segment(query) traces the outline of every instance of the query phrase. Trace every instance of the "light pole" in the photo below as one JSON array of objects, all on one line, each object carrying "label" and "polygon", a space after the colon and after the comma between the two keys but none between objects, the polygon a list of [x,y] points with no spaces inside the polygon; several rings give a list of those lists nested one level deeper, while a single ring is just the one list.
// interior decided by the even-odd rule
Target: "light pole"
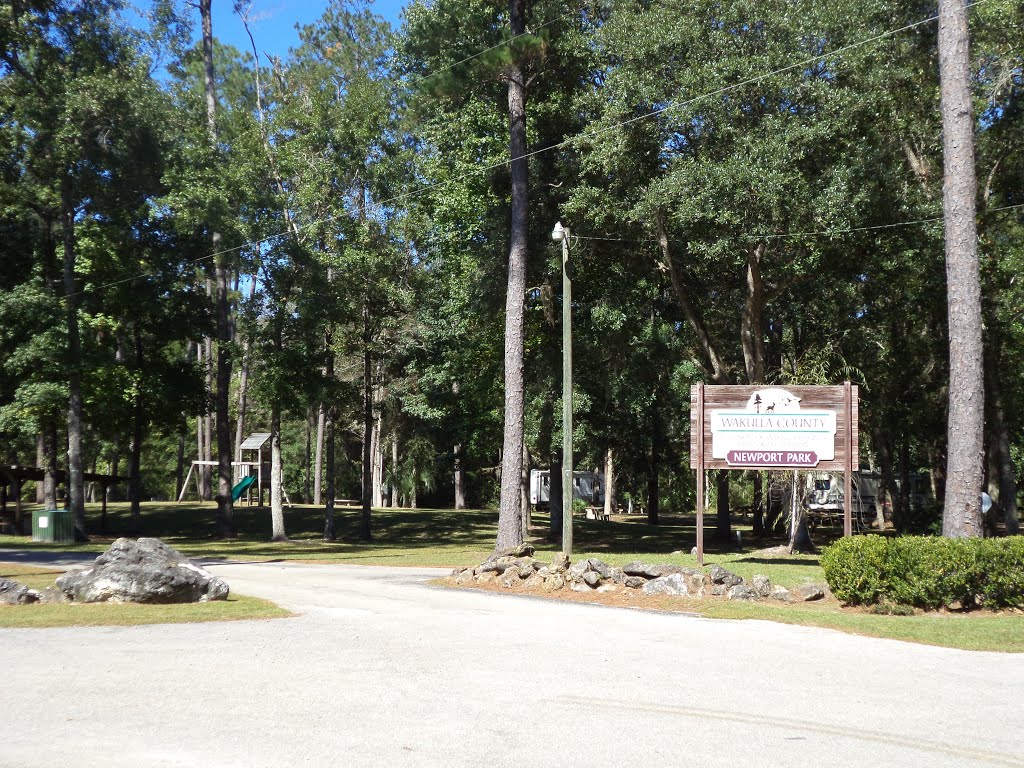
[{"label": "light pole", "polygon": [[562,321],[563,339],[563,450],[562,473],[562,552],[570,556],[572,552],[573,466],[572,369],[571,282],[569,267],[570,241],[570,230],[563,227],[559,220],[552,231],[552,240],[562,243],[562,281],[563,303]]}]

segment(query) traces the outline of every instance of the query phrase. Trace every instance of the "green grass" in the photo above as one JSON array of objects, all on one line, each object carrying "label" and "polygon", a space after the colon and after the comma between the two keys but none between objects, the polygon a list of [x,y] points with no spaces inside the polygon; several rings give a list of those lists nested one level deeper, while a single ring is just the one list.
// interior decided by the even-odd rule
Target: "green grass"
[{"label": "green grass", "polygon": [[828,628],[854,634],[969,650],[1024,653],[1024,614],[962,613],[932,613],[907,616],[888,616],[841,608],[835,600],[791,605],[753,604],[723,601],[708,601],[688,608],[711,618],[768,620],[783,623]]},{"label": "green grass", "polygon": [[[357,541],[358,509],[336,509],[337,541],[323,542],[323,509],[300,505],[285,512],[290,542],[270,543],[269,510],[243,506],[236,507],[237,540],[217,539],[214,504],[144,503],[141,534],[160,537],[188,556],[216,559],[293,560],[372,565],[457,567],[479,563],[493,551],[498,516],[494,510],[373,510],[373,542]],[[758,619],[831,628],[852,633],[974,650],[1024,652],[1024,615],[983,613],[883,616],[840,607],[834,600],[805,604],[741,603],[708,601],[673,604],[714,618]],[[660,526],[651,526],[640,516],[617,518],[611,522],[580,520],[574,522],[575,559],[594,556],[618,566],[633,560],[695,566],[696,557],[687,554],[695,544],[695,519],[662,515]],[[734,529],[743,531],[747,551],[731,552],[715,543],[713,527],[707,532],[705,565],[719,564],[747,579],[762,572],[775,583],[792,588],[803,583],[825,581],[815,554],[765,558],[755,550],[781,543],[777,538],[755,542],[745,521],[737,520]],[[70,552],[102,552],[115,536],[128,533],[130,524],[127,504],[111,504],[105,532],[87,544],[64,545],[34,544],[26,537],[0,536],[0,562],[5,548]],[[191,621],[262,617],[252,598],[239,598],[237,602],[189,605],[176,620]],[[119,622],[101,613],[103,606],[74,606],[75,623],[137,623],[169,620],[155,614],[161,610],[179,612],[180,606],[137,606],[136,618]],[[550,559],[560,546],[544,539],[549,517],[537,513],[532,531],[538,559]],[[816,544],[823,545],[839,532],[819,529],[814,533]],[[99,530],[99,506],[90,506],[87,511],[93,530]],[[29,606],[43,621],[47,610],[64,606]],[[0,609],[0,627],[8,613]],[[104,606],[117,612],[124,606]],[[264,603],[263,610],[278,610]]]},{"label": "green grass", "polygon": [[[0,606],[0,628],[36,628],[82,626],[129,626],[149,624],[193,623],[282,618],[293,615],[266,600],[242,595],[231,595],[227,600],[185,604],[147,605],[122,603],[68,604],[34,604],[11,606]],[[41,590],[52,586],[62,570],[36,568],[0,562],[0,578],[9,578],[31,588]]]}]

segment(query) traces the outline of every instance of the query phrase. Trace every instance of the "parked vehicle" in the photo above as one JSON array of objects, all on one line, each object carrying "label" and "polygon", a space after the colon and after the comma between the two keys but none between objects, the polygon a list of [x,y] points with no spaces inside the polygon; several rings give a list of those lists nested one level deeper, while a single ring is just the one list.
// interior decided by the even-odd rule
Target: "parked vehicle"
[{"label": "parked vehicle", "polygon": [[[588,506],[604,505],[604,479],[602,475],[594,472],[577,471],[573,473],[573,498],[585,501]],[[550,470],[533,469],[530,473],[530,504],[539,509],[547,509],[549,504],[550,486]]]},{"label": "parked vehicle", "polygon": [[[842,473],[811,472],[806,475],[806,486],[803,502],[812,523],[819,522],[841,522],[844,511],[844,482]],[[854,472],[851,479],[852,499],[851,510],[855,526],[868,530],[876,525],[877,512],[882,486],[882,479],[880,473],[866,472]],[[910,476],[910,505],[912,510],[918,510],[928,505],[930,500],[930,488],[927,475],[922,472]],[[883,510],[883,517],[888,520],[891,516],[890,499]]]}]

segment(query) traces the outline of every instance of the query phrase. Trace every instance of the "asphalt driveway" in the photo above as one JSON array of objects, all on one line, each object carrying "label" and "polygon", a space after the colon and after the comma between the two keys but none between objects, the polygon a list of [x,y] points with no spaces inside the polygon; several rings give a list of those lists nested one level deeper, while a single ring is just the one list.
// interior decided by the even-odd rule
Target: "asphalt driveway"
[{"label": "asphalt driveway", "polygon": [[300,615],[282,620],[213,624],[0,631],[0,765],[6,768],[190,766],[654,766],[748,767],[753,766],[1024,766],[1024,656],[957,651],[762,622],[730,622],[431,587],[423,583],[442,571],[275,563],[210,565],[235,591],[270,598]]}]

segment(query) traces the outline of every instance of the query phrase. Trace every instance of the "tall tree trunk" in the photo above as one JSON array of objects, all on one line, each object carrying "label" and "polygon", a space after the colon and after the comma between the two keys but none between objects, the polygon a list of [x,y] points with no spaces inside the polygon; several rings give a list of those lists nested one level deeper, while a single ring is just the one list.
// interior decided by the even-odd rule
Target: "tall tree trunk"
[{"label": "tall tree trunk", "polygon": [[607,447],[605,451],[604,466],[604,484],[605,488],[604,499],[604,514],[606,518],[615,513],[615,484],[614,453],[612,447]]},{"label": "tall tree trunk", "polygon": [[759,538],[764,536],[765,531],[765,518],[764,499],[763,478],[762,473],[758,470],[752,471],[753,501],[753,519],[752,530],[753,534]]},{"label": "tall tree trunk", "polygon": [[651,428],[651,452],[648,477],[648,508],[647,512],[648,522],[653,525],[659,524],[659,513],[660,501],[659,480],[661,453],[661,430],[660,417],[657,411],[657,403],[652,408],[653,414]]},{"label": "tall tree trunk", "polygon": [[717,347],[710,336],[702,316],[675,266],[671,246],[663,216],[659,212],[656,216],[657,235],[662,261],[659,267],[668,273],[672,287],[684,316],[697,338],[703,357],[703,366],[713,382],[717,384],[731,384],[728,368]]},{"label": "tall tree trunk", "polygon": [[[333,406],[326,408],[325,421],[325,457],[326,461],[325,474],[325,489],[327,497],[325,503],[325,517],[324,540],[333,541],[337,538],[335,516],[335,414]],[[333,359],[330,359],[330,373],[333,378]]]},{"label": "tall tree trunk", "polygon": [[995,472],[989,483],[997,492],[995,496],[1001,507],[1008,535],[1018,535],[1020,530],[1017,501],[1016,469],[1012,460],[1010,437],[1006,423],[1000,376],[995,352],[990,346],[985,353],[985,360],[988,388],[990,436],[992,460]]},{"label": "tall tree trunk", "polygon": [[412,479],[410,487],[411,488],[408,501],[410,508],[415,509],[418,507],[418,497],[417,488],[418,484],[417,479],[417,463],[414,458],[411,463]]},{"label": "tall tree trunk", "polygon": [[815,549],[808,530],[806,509],[800,501],[799,476],[798,470],[793,471],[791,491],[788,500],[790,504],[790,525],[789,548],[790,553],[801,552],[814,552]]},{"label": "tall tree trunk", "polygon": [[[526,121],[526,87],[523,73],[517,63],[513,62],[507,67],[511,181],[511,225],[506,302],[504,360],[504,426],[499,519],[495,550],[499,551],[516,547],[522,543],[522,509],[520,496],[525,400],[523,371],[524,339],[524,301],[525,297],[528,239],[528,204],[529,200]],[[509,0],[510,32],[513,37],[524,34],[526,26],[526,0]]]},{"label": "tall tree trunk", "polygon": [[976,537],[983,533],[980,495],[984,463],[983,440],[984,402],[981,299],[976,222],[976,200],[977,190],[974,155],[974,129],[969,51],[968,8],[965,0],[939,0],[939,27],[938,46],[941,88],[944,170],[943,197],[950,353],[950,370],[946,499],[943,515],[943,535],[947,537]]},{"label": "tall tree trunk", "polygon": [[[203,451],[201,459],[208,462],[212,461],[213,453],[212,448],[213,444],[214,422],[212,413],[207,412],[204,417],[203,439],[204,437]],[[208,337],[204,341],[204,357],[206,368],[206,380],[207,392],[212,395],[214,391],[213,348],[212,339]],[[213,474],[211,465],[206,465],[202,467],[204,474],[204,500],[208,501],[213,498]],[[207,293],[212,297],[214,293],[211,282],[207,280]]]},{"label": "tall tree trunk", "polygon": [[[37,435],[36,446],[36,459],[35,466],[41,470],[45,466],[46,446],[46,440],[44,432],[40,431]],[[45,497],[44,484],[41,482],[36,482],[36,504],[45,504]]]},{"label": "tall tree trunk", "polygon": [[[217,351],[217,384],[215,401],[217,444],[217,514],[218,532],[223,537],[232,539],[236,535],[231,494],[233,475],[229,404],[229,392],[231,376],[231,358],[229,346],[231,341],[230,309],[228,297],[230,273],[228,257],[220,251],[221,235],[215,222],[210,221],[211,246],[215,256]],[[218,134],[216,120],[217,105],[213,56],[211,0],[198,0],[201,18],[205,90],[208,134],[211,150],[216,154],[218,150]]]},{"label": "tall tree trunk", "polygon": [[184,465],[185,459],[185,442],[186,438],[185,433],[186,425],[182,423],[179,429],[176,462],[176,484],[175,499],[180,497],[184,481],[185,473],[185,469]]},{"label": "tall tree trunk", "polygon": [[[145,414],[142,392],[136,391],[134,397],[132,427],[132,439],[130,447],[129,494],[132,533],[138,535],[141,531],[141,478],[140,474],[141,466],[141,455]],[[141,332],[136,322],[133,330],[136,368],[141,372],[145,369]]]},{"label": "tall tree trunk", "polygon": [[528,448],[524,439],[523,448],[523,457],[520,488],[522,532],[524,542],[529,536],[530,519],[529,490],[529,473],[530,461]]},{"label": "tall tree trunk", "polygon": [[371,507],[380,508],[384,506],[383,487],[383,437],[382,432],[383,416],[377,394],[377,387],[373,386],[371,395],[372,411],[371,446]]},{"label": "tall tree trunk", "polygon": [[552,448],[549,475],[549,498],[548,505],[550,516],[549,535],[552,540],[560,540],[563,529],[563,518],[562,511],[564,492],[562,471],[563,467],[561,448],[553,444]]},{"label": "tall tree trunk", "polygon": [[764,250],[764,244],[748,246],[746,262],[747,295],[741,315],[741,341],[748,384],[760,384],[764,382],[765,373],[764,314],[765,295],[760,265]]},{"label": "tall tree trunk", "polygon": [[[241,445],[245,437],[245,432],[247,409],[251,341],[247,334],[243,344],[238,396],[238,416],[235,435],[235,460],[241,462]],[[254,273],[250,284],[248,298],[251,303],[255,295],[257,277]]]},{"label": "tall tree trunk", "polygon": [[731,522],[729,492],[730,486],[729,479],[729,470],[721,469],[716,472],[716,488],[717,492],[716,505],[717,516],[716,535],[719,541],[726,544],[730,542],[732,533],[731,528]]},{"label": "tall tree trunk", "polygon": [[57,510],[57,450],[58,438],[56,425],[51,422],[45,426],[44,467],[44,478],[43,482],[44,494],[44,506],[46,510]]},{"label": "tall tree trunk", "polygon": [[[899,493],[898,502],[894,511],[894,523],[899,530],[906,530],[911,519],[912,497],[912,485],[910,469],[909,444],[909,437],[903,434],[899,446]],[[979,488],[979,504],[980,502],[980,486]]]},{"label": "tall tree trunk", "polygon": [[270,486],[272,533],[271,541],[287,541],[284,521],[283,500],[283,468],[281,444],[281,407],[276,401],[272,404],[271,419],[271,451]]},{"label": "tall tree trunk", "polygon": [[456,444],[453,449],[454,461],[454,476],[455,510],[462,510],[466,508],[465,480],[463,467],[462,444]]},{"label": "tall tree trunk", "polygon": [[390,484],[391,492],[391,508],[399,508],[399,492],[397,484],[398,480],[398,465],[399,453],[397,429],[392,433],[391,448],[391,475],[392,479]]},{"label": "tall tree trunk", "polygon": [[[881,482],[876,492],[876,521],[880,530],[884,530],[885,521],[884,510],[888,506],[891,514],[895,512],[895,506],[899,491],[896,483],[890,446],[886,435],[882,433],[879,427],[873,426],[871,431],[873,446],[878,455],[881,474]],[[895,528],[895,520],[893,522]]]},{"label": "tall tree trunk", "polygon": [[[207,438],[209,426],[207,415],[203,413],[196,418],[197,460],[202,461],[207,460],[207,448],[208,442]],[[205,501],[209,499],[209,482],[208,467],[197,465],[196,470],[200,500]],[[205,382],[207,394],[211,389],[211,384],[208,367],[205,362],[205,342],[196,342],[196,358],[201,368],[206,370]]]},{"label": "tall tree trunk", "polygon": [[321,489],[323,473],[323,455],[325,432],[326,414],[325,405],[321,403],[318,407],[316,445],[315,453],[313,487],[313,501],[314,505],[318,506],[322,503],[321,494]]},{"label": "tall tree trunk", "polygon": [[68,441],[68,456],[67,487],[69,508],[73,516],[77,540],[87,540],[84,500],[83,440],[81,374],[82,360],[79,331],[78,310],[80,301],[75,280],[76,243],[74,230],[75,222],[75,211],[72,196],[71,179],[68,174],[61,182],[61,210],[64,246],[63,275],[66,309],[67,331],[67,356],[69,399],[67,425]]},{"label": "tall tree trunk", "polygon": [[364,305],[363,314],[364,325],[363,332],[363,430],[362,453],[362,481],[361,510],[359,530],[359,539],[366,542],[372,539],[371,524],[371,508],[374,492],[374,475],[373,458],[375,453],[373,445],[376,427],[373,410],[373,395],[371,335],[369,308]]},{"label": "tall tree trunk", "polygon": [[[122,436],[119,434],[114,436],[112,449],[111,464],[111,475],[118,476],[120,468],[121,448],[121,444]],[[115,485],[112,484],[107,491],[107,500],[108,502],[117,500],[118,496]]]},{"label": "tall tree trunk", "polygon": [[312,438],[314,427],[314,420],[312,409],[307,406],[306,433],[305,450],[303,498],[305,503],[310,503],[311,499],[311,478]]}]

